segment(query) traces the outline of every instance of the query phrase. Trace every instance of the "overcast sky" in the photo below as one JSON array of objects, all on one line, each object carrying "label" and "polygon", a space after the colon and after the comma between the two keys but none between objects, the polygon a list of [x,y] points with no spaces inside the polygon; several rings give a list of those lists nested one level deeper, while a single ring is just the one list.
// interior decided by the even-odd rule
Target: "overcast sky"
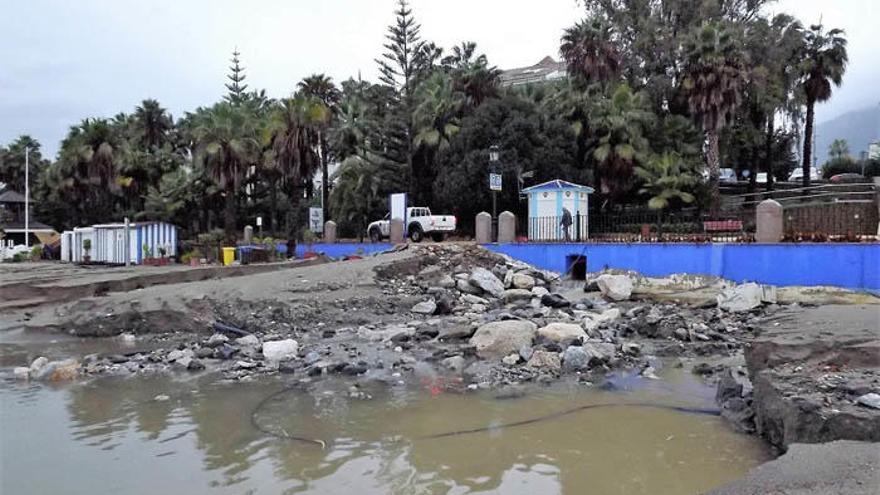
[{"label": "overcast sky", "polygon": [[[14,0],[5,3],[0,28],[0,143],[6,143],[27,132],[41,141],[47,154],[54,155],[69,126],[86,117],[111,116],[121,111],[130,112],[143,98],[156,98],[177,117],[194,107],[213,103],[225,93],[223,85],[231,50],[237,46],[247,69],[247,82],[251,88],[265,88],[271,97],[287,96],[303,76],[324,71],[337,82],[361,73],[365,79],[376,80],[376,56],[381,52],[385,27],[393,20],[394,0],[76,0]],[[412,0],[412,6],[425,38],[447,48],[464,40],[474,40],[492,63],[502,68],[531,65],[546,55],[557,57],[560,33],[583,15],[575,0]],[[820,122],[852,109],[880,102],[880,40],[876,33],[880,0],[781,0],[769,10],[790,12],[807,24],[823,19],[825,25],[847,29],[851,64],[842,87],[829,102],[816,110]]]}]

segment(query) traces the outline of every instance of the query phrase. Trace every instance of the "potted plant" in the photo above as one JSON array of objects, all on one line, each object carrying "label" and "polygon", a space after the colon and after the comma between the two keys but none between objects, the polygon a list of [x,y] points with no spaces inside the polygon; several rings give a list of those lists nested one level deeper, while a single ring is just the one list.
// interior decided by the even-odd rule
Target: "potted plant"
[{"label": "potted plant", "polygon": [[316,240],[315,234],[310,230],[305,230],[302,235],[303,241],[306,245],[306,250],[303,256],[304,259],[308,259],[316,257],[318,255],[311,249]]},{"label": "potted plant", "polygon": [[84,253],[83,258],[83,262],[86,263],[90,263],[90,251],[92,246],[91,239],[84,239],[82,245]]},{"label": "potted plant", "polygon": [[167,246],[158,246],[157,251],[158,249],[159,257],[156,261],[157,261],[156,266],[165,266],[168,264],[168,260],[166,256],[168,250]]}]

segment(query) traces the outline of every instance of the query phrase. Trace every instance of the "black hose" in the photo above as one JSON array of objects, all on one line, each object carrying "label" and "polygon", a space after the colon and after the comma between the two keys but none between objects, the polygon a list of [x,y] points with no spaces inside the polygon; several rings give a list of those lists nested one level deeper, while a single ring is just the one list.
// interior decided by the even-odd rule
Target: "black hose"
[{"label": "black hose", "polygon": [[215,332],[222,333],[228,333],[239,336],[244,336],[251,335],[251,333],[241,329],[219,322],[215,322],[212,326]]},{"label": "black hose", "polygon": [[[472,434],[493,431],[504,428],[510,428],[522,426],[561,417],[585,410],[610,407],[641,407],[662,409],[691,414],[696,414],[716,416],[720,416],[720,410],[709,408],[698,408],[647,403],[605,403],[599,404],[584,405],[538,417],[499,425],[452,431],[420,437],[420,439],[433,439]],[[277,432],[262,426],[257,419],[257,415],[266,404],[278,397],[299,388],[298,386],[290,386],[282,389],[269,395],[260,401],[253,410],[250,416],[250,422],[255,429],[265,434],[276,438],[301,442],[326,448],[326,443],[322,440],[291,435],[285,431]]]}]

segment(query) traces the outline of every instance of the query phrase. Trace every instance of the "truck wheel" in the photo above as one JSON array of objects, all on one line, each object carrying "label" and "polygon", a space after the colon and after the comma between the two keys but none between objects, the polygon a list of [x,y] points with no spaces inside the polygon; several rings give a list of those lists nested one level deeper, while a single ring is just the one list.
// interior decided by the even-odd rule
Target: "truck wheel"
[{"label": "truck wheel", "polygon": [[378,228],[372,228],[369,233],[369,237],[372,243],[376,243],[380,242],[381,238],[381,234]]},{"label": "truck wheel", "polygon": [[442,233],[434,233],[430,235],[434,241],[440,243],[438,242],[443,242],[446,236]]},{"label": "truck wheel", "polygon": [[411,227],[409,233],[409,237],[412,242],[418,243],[422,241],[424,237],[424,234],[421,227],[416,225]]}]

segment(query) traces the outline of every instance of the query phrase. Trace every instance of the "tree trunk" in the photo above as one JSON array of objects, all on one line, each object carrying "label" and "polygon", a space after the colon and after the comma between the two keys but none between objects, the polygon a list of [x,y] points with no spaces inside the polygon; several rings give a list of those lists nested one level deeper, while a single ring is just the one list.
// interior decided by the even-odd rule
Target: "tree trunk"
[{"label": "tree trunk", "polygon": [[273,235],[277,235],[278,229],[278,219],[277,196],[277,179],[272,179],[269,184],[269,190],[271,211],[270,218],[270,228]]},{"label": "tree trunk", "polygon": [[807,108],[805,126],[803,164],[802,166],[803,170],[803,187],[809,187],[811,182],[810,178],[812,154],[814,110],[815,101],[809,100],[807,102]]},{"label": "tree trunk", "polygon": [[754,193],[756,189],[757,183],[757,176],[759,168],[758,163],[760,156],[760,150],[758,145],[753,143],[751,147],[751,154],[749,172],[750,170],[749,177],[748,193]]},{"label": "tree trunk", "polygon": [[707,144],[706,158],[709,175],[710,203],[710,211],[715,214],[720,207],[721,202],[719,186],[720,165],[719,162],[719,142],[718,131],[715,129],[706,130]]},{"label": "tree trunk", "polygon": [[775,132],[774,123],[774,115],[772,115],[768,118],[765,145],[765,161],[767,169],[767,179],[766,190],[771,192],[774,188],[774,183],[772,151],[773,141]]},{"label": "tree trunk", "polygon": [[329,208],[329,184],[328,161],[329,161],[328,154],[328,145],[323,134],[319,134],[319,138],[321,149],[322,181],[322,202],[321,204],[324,211],[324,221],[331,220],[328,214]]},{"label": "tree trunk", "polygon": [[227,238],[231,240],[235,238],[236,223],[235,216],[235,209],[236,203],[234,181],[229,180],[226,190],[224,218],[225,227]]}]

